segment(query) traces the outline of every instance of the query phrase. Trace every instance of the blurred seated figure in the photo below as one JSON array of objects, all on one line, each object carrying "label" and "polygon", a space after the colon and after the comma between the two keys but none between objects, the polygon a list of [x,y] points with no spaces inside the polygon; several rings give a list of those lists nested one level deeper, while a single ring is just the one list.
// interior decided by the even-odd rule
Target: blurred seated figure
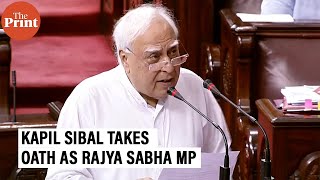
[{"label": "blurred seated figure", "polygon": [[320,0],[263,0],[261,6],[261,14],[289,14],[295,19],[308,19],[312,20],[312,19],[316,20],[320,20],[320,10],[319,12],[320,4]]}]

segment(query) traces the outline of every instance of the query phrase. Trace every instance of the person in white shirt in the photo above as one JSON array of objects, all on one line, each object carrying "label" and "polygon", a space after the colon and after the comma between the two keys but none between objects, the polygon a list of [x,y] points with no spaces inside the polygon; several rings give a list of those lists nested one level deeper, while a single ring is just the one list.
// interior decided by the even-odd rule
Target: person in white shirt
[{"label": "person in white shirt", "polygon": [[261,5],[261,14],[289,14],[296,20],[319,20],[320,18],[320,10],[319,12],[320,5],[320,1],[318,0],[263,0],[262,4]]},{"label": "person in white shirt", "polygon": [[[187,59],[188,55],[179,51],[183,45],[178,40],[178,30],[173,17],[169,11],[164,6],[147,4],[129,11],[116,23],[113,35],[116,47],[116,52],[119,64],[116,68],[89,78],[80,83],[71,94],[64,105],[59,118],[57,128],[157,128],[159,147],[201,147],[202,152],[225,152],[225,146],[222,136],[218,130],[187,105],[171,96],[166,95],[169,87],[175,86],[186,99],[220,126],[226,134],[229,148],[231,142],[229,132],[221,109],[211,92],[203,88],[201,78],[189,70],[180,67]],[[149,177],[156,180],[161,173],[161,169],[150,168],[92,169],[67,169],[62,167],[49,168],[45,179],[64,179],[125,180]]]}]

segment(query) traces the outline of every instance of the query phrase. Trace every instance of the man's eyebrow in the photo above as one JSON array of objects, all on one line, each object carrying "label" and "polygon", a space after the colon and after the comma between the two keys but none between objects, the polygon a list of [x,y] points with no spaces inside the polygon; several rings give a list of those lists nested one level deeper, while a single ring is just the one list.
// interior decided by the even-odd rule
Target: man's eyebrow
[{"label": "man's eyebrow", "polygon": [[[162,47],[160,46],[149,46],[151,47],[147,47],[144,51],[143,54],[148,53],[150,54],[155,53],[161,51],[162,51]],[[177,41],[176,39],[175,41],[168,45],[168,49],[169,49],[178,45],[179,43],[178,39]]]},{"label": "man's eyebrow", "polygon": [[147,47],[144,51],[143,54],[148,53],[150,54],[161,51],[162,50],[161,46],[149,46],[151,47]]},{"label": "man's eyebrow", "polygon": [[176,40],[168,46],[168,50],[169,49],[178,45],[180,43],[178,42],[180,41]]}]

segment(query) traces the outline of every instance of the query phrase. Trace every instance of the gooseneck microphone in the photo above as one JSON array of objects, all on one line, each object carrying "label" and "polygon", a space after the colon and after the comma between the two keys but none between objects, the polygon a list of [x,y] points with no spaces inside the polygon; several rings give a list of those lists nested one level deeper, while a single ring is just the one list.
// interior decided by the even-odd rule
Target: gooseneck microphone
[{"label": "gooseneck microphone", "polygon": [[262,179],[268,180],[266,179],[272,179],[271,174],[271,166],[270,153],[269,142],[268,137],[264,129],[258,121],[253,117],[247,113],[242,109],[221,93],[211,81],[211,80],[208,79],[203,82],[203,87],[209,90],[214,94],[217,95],[222,98],[229,103],[243,114],[248,117],[251,121],[258,125],[262,132],[264,136],[265,142],[265,149],[264,153],[265,159],[261,159],[261,171]]},{"label": "gooseneck microphone", "polygon": [[175,88],[176,87],[170,87],[167,91],[168,94],[184,102],[185,103],[199,114],[209,122],[216,128],[219,130],[223,137],[226,151],[225,156],[224,163],[224,167],[220,166],[220,169],[219,180],[229,180],[230,178],[230,172],[229,161],[228,148],[228,144],[226,136],[224,132],[221,127],[210,119],[200,111],[191,104],[186,100],[183,97]]},{"label": "gooseneck microphone", "polygon": [[16,72],[14,69],[12,72],[12,77],[13,93],[13,122],[16,122]]}]

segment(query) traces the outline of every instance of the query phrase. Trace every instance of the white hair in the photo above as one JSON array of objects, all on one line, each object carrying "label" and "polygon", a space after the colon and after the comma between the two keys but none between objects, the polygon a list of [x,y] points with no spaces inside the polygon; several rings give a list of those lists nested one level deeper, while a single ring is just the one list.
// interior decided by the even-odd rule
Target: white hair
[{"label": "white hair", "polygon": [[123,17],[121,17],[115,25],[113,34],[113,38],[115,45],[115,50],[119,65],[121,61],[119,54],[119,50],[126,50],[127,47],[130,48],[134,40],[139,36],[143,34],[147,30],[151,23],[153,19],[160,16],[171,26],[177,38],[179,34],[178,29],[173,16],[171,12],[165,7],[161,5],[151,4],[144,4],[139,7],[128,11]]}]

